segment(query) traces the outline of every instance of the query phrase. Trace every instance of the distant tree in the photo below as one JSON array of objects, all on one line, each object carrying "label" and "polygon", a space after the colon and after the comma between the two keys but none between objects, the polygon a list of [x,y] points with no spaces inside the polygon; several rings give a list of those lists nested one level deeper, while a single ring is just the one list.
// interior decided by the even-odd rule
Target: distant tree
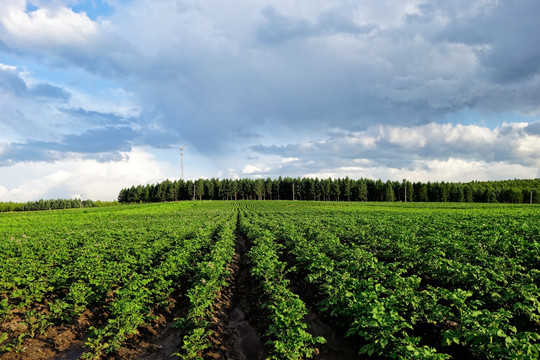
[{"label": "distant tree", "polygon": [[117,197],[118,202],[122,203],[126,203],[128,202],[128,198],[127,196],[128,190],[126,189],[121,189],[119,193],[118,198]]},{"label": "distant tree", "polygon": [[473,193],[471,185],[467,184],[463,186],[464,197],[464,201],[467,202],[471,202],[474,200],[473,195]]},{"label": "distant tree", "polygon": [[419,201],[423,202],[427,202],[431,200],[429,198],[428,186],[425,184],[421,184],[419,188]]},{"label": "distant tree", "polygon": [[322,197],[322,189],[321,180],[320,180],[316,177],[313,185],[315,197],[314,198],[315,200],[320,201]]},{"label": "distant tree", "polygon": [[133,185],[130,189],[129,193],[129,197],[128,202],[132,203],[139,202],[139,195],[136,187],[134,186]]},{"label": "distant tree", "polygon": [[176,190],[174,184],[170,180],[166,180],[163,184],[162,182],[164,197],[165,197],[165,201],[176,201]]},{"label": "distant tree", "polygon": [[401,187],[402,190],[401,189],[400,196],[402,191],[403,200],[403,201],[408,202],[412,202],[414,198],[414,193],[415,193],[414,189],[413,184],[405,179],[403,179]]},{"label": "distant tree", "polygon": [[464,202],[465,200],[464,188],[463,187],[461,184],[458,184],[457,187],[457,192],[456,201],[460,202]]},{"label": "distant tree", "polygon": [[271,200],[273,200],[272,196],[273,194],[273,181],[272,179],[268,177],[265,181],[266,195],[266,199]]},{"label": "distant tree", "polygon": [[204,193],[204,181],[203,179],[199,179],[195,181],[195,192],[194,196],[199,198],[201,201]]},{"label": "distant tree", "polygon": [[356,182],[357,195],[356,198],[357,201],[367,201],[368,197],[367,188],[366,180],[365,182],[363,179],[361,179]]},{"label": "distant tree", "polygon": [[388,180],[385,185],[385,201],[390,202],[394,202],[395,200],[395,195],[392,182],[389,180]]},{"label": "distant tree", "polygon": [[346,176],[345,179],[342,180],[341,192],[343,195],[347,200],[348,201],[350,201],[352,193],[351,182],[348,176]]},{"label": "distant tree", "polygon": [[341,193],[339,183],[338,181],[332,179],[331,182],[331,187],[330,192],[331,190],[331,196],[335,201],[339,201],[340,199],[340,195]]},{"label": "distant tree", "polygon": [[322,179],[321,182],[321,186],[322,196],[324,201],[328,201],[330,200],[331,192],[331,181],[333,181],[329,178],[327,179]]},{"label": "distant tree", "polygon": [[222,198],[222,184],[220,179],[218,178],[214,179],[213,178],[214,192],[212,196],[212,199],[217,200],[223,199]]},{"label": "distant tree", "polygon": [[140,201],[142,201],[143,203],[147,203],[150,202],[149,188],[148,184],[147,186],[142,187],[140,193],[139,191]]},{"label": "distant tree", "polygon": [[281,198],[283,200],[292,200],[293,198],[293,179],[289,177],[284,177],[286,178],[283,178],[280,186]]},{"label": "distant tree", "polygon": [[448,200],[448,191],[447,184],[444,182],[443,182],[439,184],[440,200],[442,202],[447,202]]},{"label": "distant tree", "polygon": [[[431,182],[424,183],[420,182],[412,183],[406,180],[401,182],[364,179],[352,180],[347,177],[335,179],[301,178],[280,177],[276,179],[214,179],[183,180],[173,181],[168,180],[155,184],[133,186],[119,190],[118,203],[154,202],[199,199],[262,199],[331,200],[339,201],[341,197],[354,201],[447,201],[527,203],[531,202],[540,204],[540,179],[459,183]],[[0,211],[13,211],[63,209],[88,206],[86,202],[74,199],[57,199],[41,200],[18,204],[12,203],[0,203]]]},{"label": "distant tree", "polygon": [[237,200],[238,199],[239,187],[239,181],[237,180],[233,180],[231,184],[231,199]]},{"label": "distant tree", "polygon": [[274,196],[277,196],[277,200],[280,200],[280,192],[282,179],[280,175],[278,178],[278,179],[273,181],[273,192]]},{"label": "distant tree", "polygon": [[194,182],[191,180],[187,180],[185,186],[186,190],[187,200],[195,200],[195,189]]},{"label": "distant tree", "polygon": [[522,203],[523,201],[523,193],[520,189],[516,187],[512,187],[510,191],[510,197],[509,202],[514,203]]},{"label": "distant tree", "polygon": [[204,195],[205,199],[210,200],[212,200],[214,195],[214,179],[209,179],[211,180],[205,180],[204,183]]},{"label": "distant tree", "polygon": [[162,182],[157,185],[157,191],[156,189],[157,197],[159,202],[163,202],[166,201],[167,190],[167,186],[166,182]]},{"label": "distant tree", "polygon": [[374,200],[372,201],[385,201],[385,195],[386,187],[382,180],[379,179],[375,181],[375,189],[374,194],[376,194],[376,196]]},{"label": "distant tree", "polygon": [[265,184],[263,179],[256,179],[254,185],[254,191],[258,199],[258,200],[262,200],[265,193]]}]

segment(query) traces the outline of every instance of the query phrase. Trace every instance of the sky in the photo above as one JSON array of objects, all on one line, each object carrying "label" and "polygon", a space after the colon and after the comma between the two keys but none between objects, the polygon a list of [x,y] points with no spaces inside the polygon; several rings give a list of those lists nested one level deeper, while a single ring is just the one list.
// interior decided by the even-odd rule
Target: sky
[{"label": "sky", "polygon": [[228,0],[0,0],[0,201],[26,201],[51,198],[116,199],[120,188],[181,178],[180,146],[184,146],[184,178],[275,178],[279,176],[342,177],[421,181],[452,181],[493,180],[540,177],[540,3],[536,0],[401,0]]}]

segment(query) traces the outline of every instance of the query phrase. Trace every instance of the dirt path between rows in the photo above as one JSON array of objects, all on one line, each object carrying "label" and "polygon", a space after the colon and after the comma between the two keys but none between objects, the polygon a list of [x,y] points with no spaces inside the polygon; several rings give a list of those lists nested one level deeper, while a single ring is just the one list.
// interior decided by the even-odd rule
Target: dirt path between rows
[{"label": "dirt path between rows", "polygon": [[247,254],[250,248],[250,244],[240,232],[237,224],[236,235],[236,251],[231,267],[231,285],[226,289],[217,303],[215,328],[214,349],[205,356],[210,359],[229,360],[261,360],[266,358],[267,352],[260,335],[264,329],[260,326],[266,322],[259,309],[259,300],[256,287],[250,273],[250,266]]},{"label": "dirt path between rows", "polygon": [[[229,268],[231,274],[228,287],[223,288],[215,302],[210,339],[213,346],[202,354],[203,359],[226,360],[264,360],[270,353],[265,345],[263,335],[268,324],[267,316],[261,309],[261,301],[255,281],[250,273],[251,266],[247,254],[251,247],[250,241],[242,235],[237,223],[235,253]],[[123,347],[104,359],[111,360],[170,360],[174,354],[180,352],[184,335],[183,331],[173,326],[177,319],[186,316],[189,306],[189,301],[185,295],[185,286],[181,286],[171,297],[169,308],[161,310],[155,322],[140,328],[138,334],[126,341]],[[1,360],[34,360],[55,359],[74,360],[79,358],[84,351],[84,340],[90,325],[98,326],[106,320],[102,314],[96,318],[88,310],[71,325],[48,328],[47,334],[26,341],[25,346],[27,351],[0,355]],[[316,360],[345,360],[358,358],[349,341],[343,339],[329,326],[320,319],[314,312],[310,312],[305,320],[309,327],[309,331],[315,336],[324,336],[328,343],[317,346],[320,350]],[[314,292],[305,281],[293,282],[292,290],[305,299],[307,294]],[[308,307],[313,308],[310,303],[308,294]]]},{"label": "dirt path between rows", "polygon": [[[213,346],[200,355],[205,359],[228,360],[262,360],[266,358],[267,350],[263,344],[257,324],[263,324],[264,320],[258,310],[258,298],[254,284],[250,274],[250,266],[247,255],[250,246],[237,229],[236,234],[235,252],[232,262],[229,266],[230,276],[229,285],[219,293],[214,306],[210,340]],[[159,324],[155,324],[156,329],[148,328],[143,328],[139,337],[127,342],[126,346],[117,352],[113,359],[170,360],[173,354],[181,351],[183,332],[173,327],[174,319],[185,316],[189,305],[188,300],[180,294],[174,300],[179,302],[172,308],[170,313],[161,317]]]}]

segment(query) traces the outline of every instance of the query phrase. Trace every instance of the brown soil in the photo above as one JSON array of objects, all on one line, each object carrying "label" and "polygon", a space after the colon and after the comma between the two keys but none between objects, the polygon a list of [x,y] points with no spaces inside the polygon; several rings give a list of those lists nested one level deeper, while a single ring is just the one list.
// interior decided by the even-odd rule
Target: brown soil
[{"label": "brown soil", "polygon": [[[78,359],[83,352],[84,339],[86,338],[86,332],[89,326],[98,324],[98,322],[91,311],[87,310],[80,315],[71,325],[66,325],[54,326],[48,327],[44,335],[38,335],[34,338],[25,340],[20,352],[14,351],[0,355],[0,360],[18,360],[29,359],[33,360],[52,359],[63,359],[65,360]],[[10,323],[17,321],[21,321],[19,317],[14,317]],[[20,322],[19,327],[21,326],[22,322]]]},{"label": "brown soil", "polygon": [[182,318],[186,316],[189,305],[189,299],[181,295],[185,291],[177,291],[169,300],[170,306],[163,313],[158,315],[157,320],[150,326],[141,327],[138,334],[127,341],[123,347],[117,351],[115,355],[110,357],[110,359],[143,359],[170,360],[172,355],[181,350],[182,340],[184,335],[181,330],[173,326],[177,318]]},{"label": "brown soil", "polygon": [[[237,230],[236,249],[232,262],[229,267],[230,275],[229,286],[223,289],[216,299],[213,311],[214,315],[211,326],[212,334],[210,338],[212,347],[200,355],[205,359],[228,360],[263,360],[268,353],[259,334],[263,333],[266,321],[263,316],[258,310],[258,298],[256,288],[250,274],[250,267],[246,253],[249,249],[249,245],[243,236]],[[170,360],[172,354],[181,351],[182,341],[184,335],[181,330],[173,327],[174,319],[186,316],[189,305],[189,300],[181,295],[187,291],[179,291],[174,297],[178,303],[171,299],[174,304],[166,313],[161,315],[153,327],[143,327],[137,336],[133,337],[110,359]]]},{"label": "brown soil", "polygon": [[250,265],[246,254],[251,246],[241,233],[237,226],[236,251],[233,262],[230,267],[231,273],[231,286],[224,290],[217,302],[213,330],[215,335],[212,339],[214,347],[205,355],[206,359],[235,360],[255,360],[264,359],[268,352],[263,343],[260,334],[264,333],[264,325],[267,321],[262,313],[258,310],[260,302],[254,282],[250,274]]},{"label": "brown soil", "polygon": [[[246,253],[250,250],[250,242],[237,230],[236,249],[233,261],[230,265],[230,286],[223,289],[217,298],[211,328],[213,334],[210,339],[213,346],[202,355],[203,359],[230,360],[264,360],[269,352],[263,336],[268,324],[267,315],[261,309],[260,291],[250,273],[251,266]],[[129,339],[121,349],[107,359],[111,360],[128,359],[169,360],[173,354],[181,351],[183,331],[173,326],[175,319],[185,317],[189,306],[189,300],[184,295],[187,289],[183,288],[176,291],[169,300],[169,308],[161,310],[153,324],[139,328],[139,333]],[[90,326],[99,326],[106,321],[106,314],[97,309],[94,313],[87,310],[76,319],[73,324],[49,327],[44,335],[39,335],[32,339],[26,339],[23,344],[23,351],[6,353],[0,356],[0,360],[36,360],[53,359],[76,360],[84,353],[84,344]],[[357,348],[347,339],[343,338],[321,314],[311,311],[305,319],[309,326],[309,331],[315,336],[323,336],[327,342],[318,346],[319,352],[317,359],[326,360],[341,360],[358,359]],[[300,295],[310,309],[315,309],[315,292],[311,285],[300,279],[296,279],[290,283],[294,284],[293,291]],[[13,334],[24,331],[20,316],[16,315],[7,323],[2,324],[5,330],[8,326]]]}]

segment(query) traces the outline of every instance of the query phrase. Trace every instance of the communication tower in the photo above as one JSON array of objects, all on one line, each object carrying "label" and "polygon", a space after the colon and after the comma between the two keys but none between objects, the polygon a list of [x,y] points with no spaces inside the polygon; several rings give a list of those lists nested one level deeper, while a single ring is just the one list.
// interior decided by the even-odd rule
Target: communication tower
[{"label": "communication tower", "polygon": [[183,168],[184,160],[184,146],[180,146],[181,158],[181,178],[183,181],[184,177],[184,166]]}]

